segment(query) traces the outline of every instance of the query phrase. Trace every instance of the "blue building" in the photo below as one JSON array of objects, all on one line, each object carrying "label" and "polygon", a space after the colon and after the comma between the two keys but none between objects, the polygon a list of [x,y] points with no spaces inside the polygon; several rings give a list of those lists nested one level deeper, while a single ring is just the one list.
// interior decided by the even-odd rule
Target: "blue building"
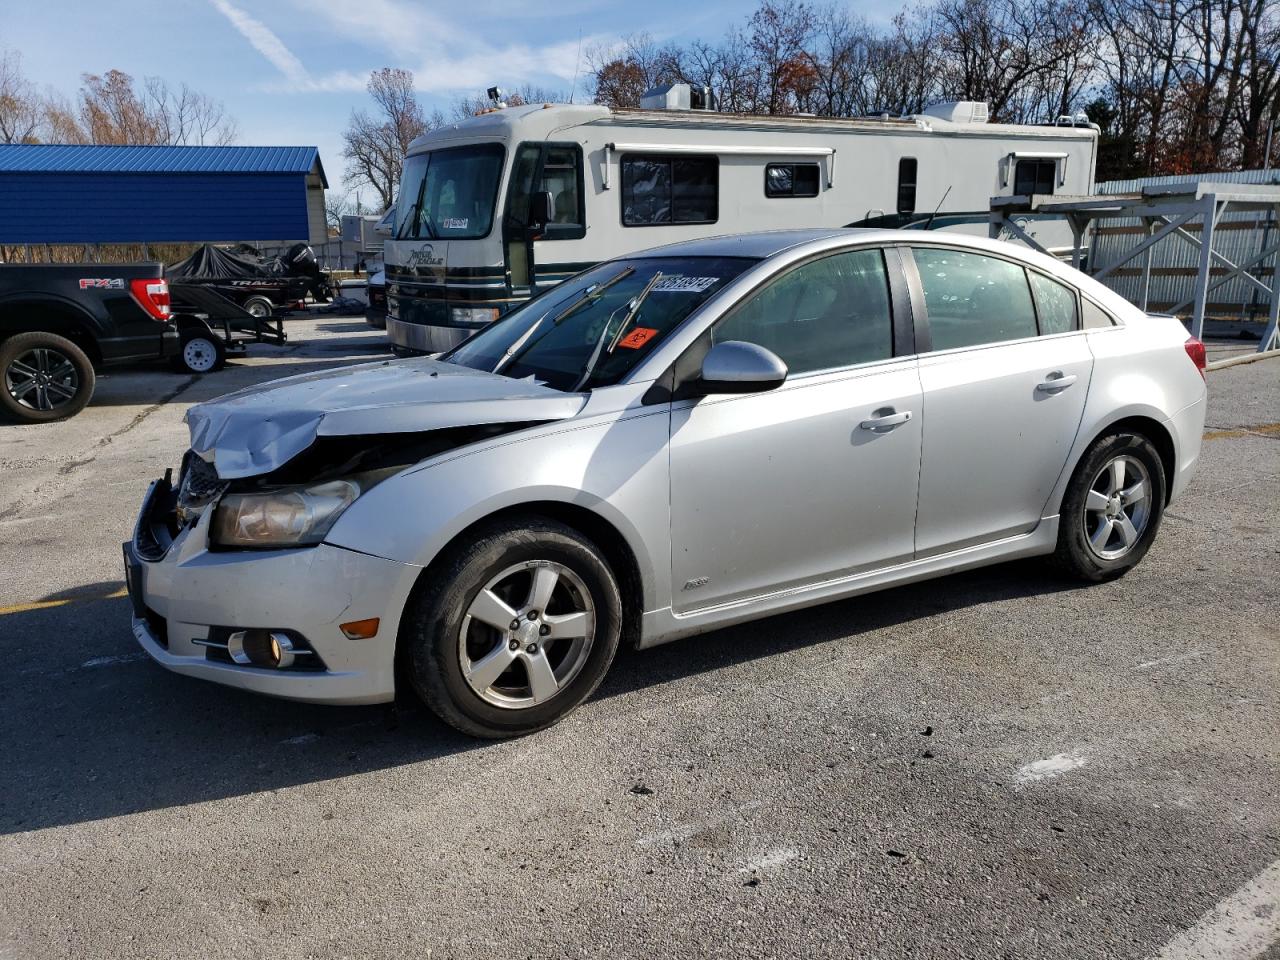
[{"label": "blue building", "polygon": [[0,244],[80,244],[243,241],[263,243],[301,241],[320,243],[326,238],[323,192],[328,183],[316,147],[24,145],[0,145]]}]

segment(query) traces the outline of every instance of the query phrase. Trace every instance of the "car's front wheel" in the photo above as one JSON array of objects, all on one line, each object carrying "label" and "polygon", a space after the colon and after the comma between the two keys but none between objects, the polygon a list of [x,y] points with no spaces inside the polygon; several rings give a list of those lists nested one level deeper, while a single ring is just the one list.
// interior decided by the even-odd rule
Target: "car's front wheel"
[{"label": "car's front wheel", "polygon": [[1147,437],[1135,433],[1121,432],[1100,438],[1086,454],[1075,471],[1063,501],[1055,561],[1061,569],[1087,580],[1100,581],[1119,577],[1137,564],[1147,552],[1159,528],[1165,502],[1166,478],[1159,452]]},{"label": "car's front wheel", "polygon": [[618,584],[604,556],[592,542],[572,528],[545,518],[531,517],[497,522],[477,531],[469,542],[450,551],[426,576],[431,579],[411,598],[401,631],[402,657],[413,687],[430,708],[445,721],[469,735],[494,738],[526,734],[552,725],[584,701],[599,685],[614,658],[621,634],[622,608]]}]

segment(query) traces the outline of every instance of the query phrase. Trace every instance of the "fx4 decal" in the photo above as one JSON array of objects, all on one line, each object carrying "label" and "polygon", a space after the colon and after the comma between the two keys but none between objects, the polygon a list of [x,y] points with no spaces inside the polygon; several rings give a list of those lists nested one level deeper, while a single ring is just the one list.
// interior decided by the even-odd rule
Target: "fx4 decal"
[{"label": "fx4 decal", "polygon": [[80,290],[93,289],[118,289],[122,290],[126,287],[123,278],[82,278],[78,281]]}]

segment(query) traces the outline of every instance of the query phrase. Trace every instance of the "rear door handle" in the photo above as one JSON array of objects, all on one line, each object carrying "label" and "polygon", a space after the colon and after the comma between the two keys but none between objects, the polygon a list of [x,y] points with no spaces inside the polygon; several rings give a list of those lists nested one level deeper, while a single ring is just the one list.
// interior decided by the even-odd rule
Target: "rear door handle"
[{"label": "rear door handle", "polygon": [[[882,415],[862,421],[859,426],[863,429],[878,432],[884,432],[909,421],[912,417],[911,411],[893,412],[892,408],[887,408]],[[883,412],[878,410],[877,415]]]},{"label": "rear door handle", "polygon": [[1066,389],[1076,382],[1078,376],[1074,375],[1064,375],[1058,373],[1056,374],[1050,374],[1047,379],[1037,385],[1036,390],[1040,392],[1049,393],[1055,393]]}]

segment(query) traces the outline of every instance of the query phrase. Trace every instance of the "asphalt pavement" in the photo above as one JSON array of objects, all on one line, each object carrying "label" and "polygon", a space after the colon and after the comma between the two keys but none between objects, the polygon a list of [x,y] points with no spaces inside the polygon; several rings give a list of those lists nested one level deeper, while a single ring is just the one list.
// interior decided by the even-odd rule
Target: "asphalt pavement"
[{"label": "asphalt pavement", "polygon": [[356,318],[291,321],[289,347],[263,348],[204,379],[141,368],[105,374],[93,406],[65,424],[0,427],[0,960],[76,957],[1165,957],[1280,957],[1280,536],[1280,359],[1211,372],[1209,421],[1200,472],[1141,565],[1118,583],[1086,587],[1062,581],[1035,562],[1009,564],[820,607],[620,657],[599,693],[559,727],[514,742],[480,743],[454,733],[413,707],[325,708],[264,699],[169,674],[149,662],[132,641],[119,557],[147,481],[177,463],[187,439],[181,416],[190,403],[276,376],[387,355],[385,339]]}]

